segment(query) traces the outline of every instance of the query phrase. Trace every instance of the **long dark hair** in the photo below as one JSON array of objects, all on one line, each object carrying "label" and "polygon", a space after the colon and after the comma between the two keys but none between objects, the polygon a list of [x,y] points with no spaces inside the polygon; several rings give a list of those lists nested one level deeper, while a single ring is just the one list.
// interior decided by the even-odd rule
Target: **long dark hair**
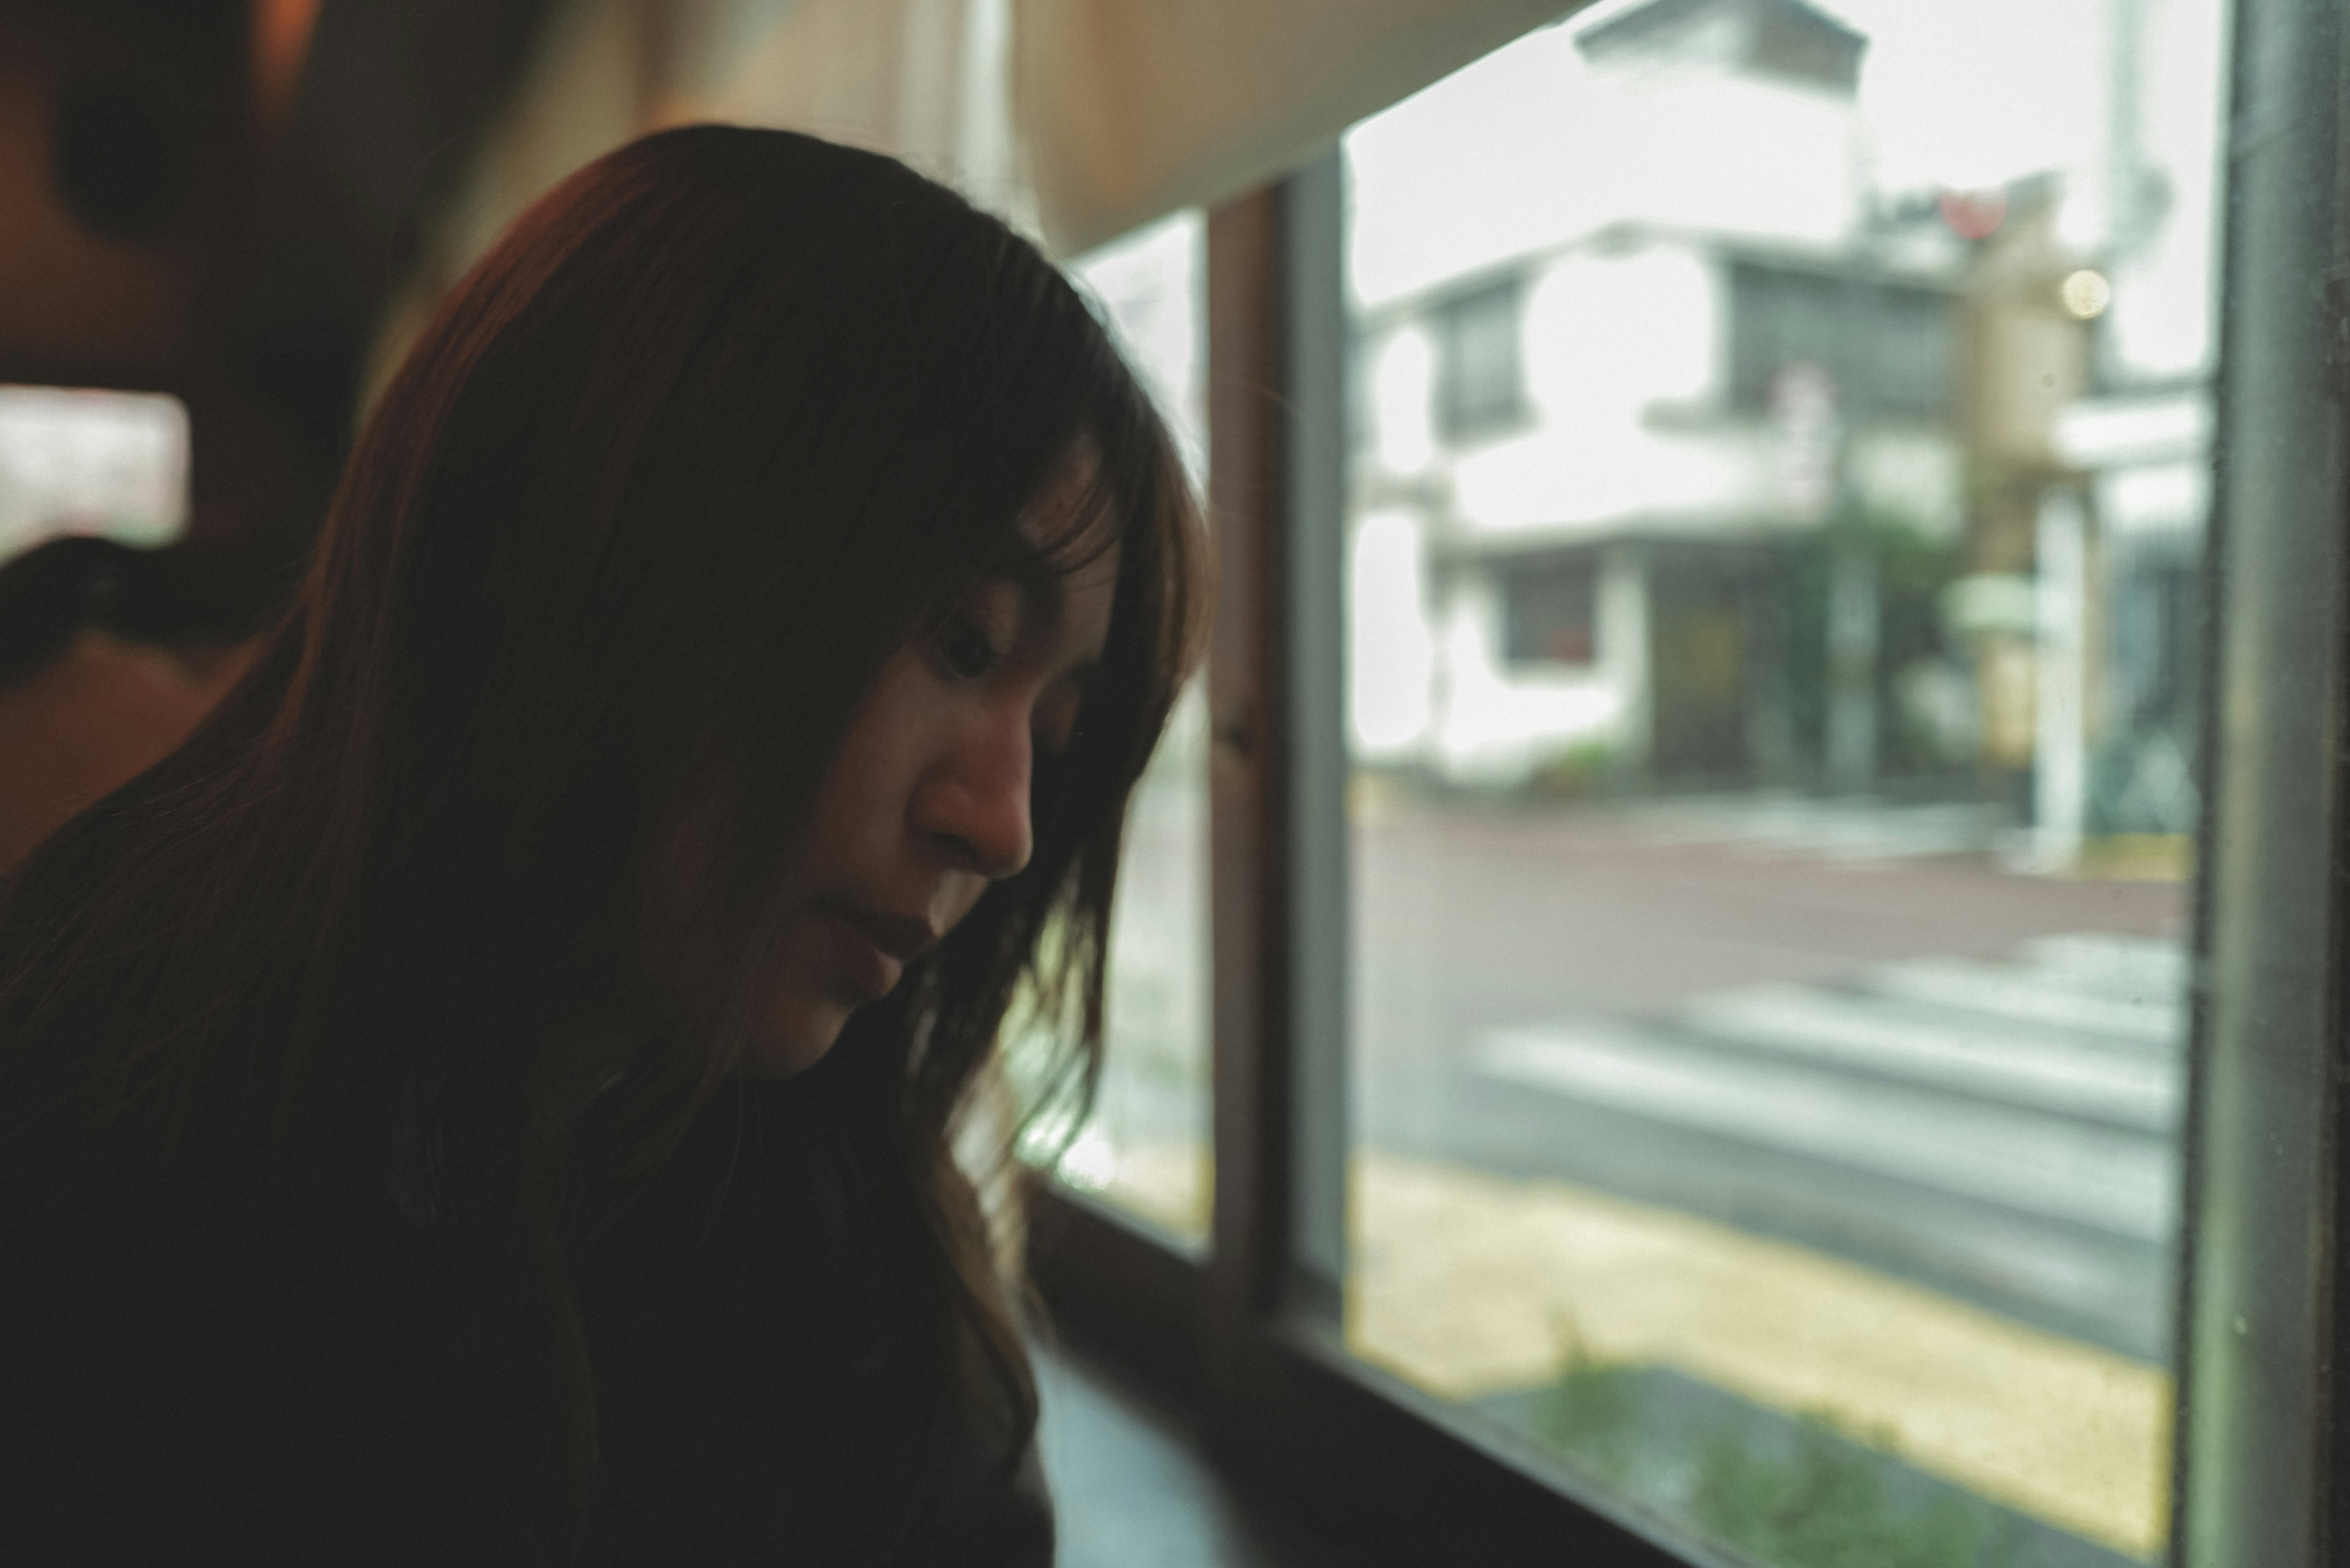
[{"label": "long dark hair", "polygon": [[9,1113],[148,1138],[183,1159],[336,1171],[390,1194],[401,1225],[432,1241],[517,1321],[541,1367],[553,1474],[576,1507],[593,1472],[596,1399],[567,1267],[582,1231],[672,1149],[741,1045],[660,1025],[627,979],[634,895],[658,820],[715,766],[740,786],[725,888],[739,988],[757,971],[764,907],[825,766],[884,661],[1010,548],[1020,511],[1081,446],[1096,459],[1087,535],[1113,526],[1121,557],[1108,647],[1066,761],[1036,787],[1035,850],[889,997],[858,1014],[828,1065],[896,1183],[931,1282],[940,1373],[1014,1450],[1034,1428],[1035,1396],[976,1201],[949,1147],[955,1116],[1024,983],[1070,1002],[1078,1076],[1097,1058],[1108,919],[1126,804],[1200,642],[1204,560],[1195,505],[1161,421],[1083,300],[1028,242],[893,161],[785,132],[696,126],[646,137],[577,173],[536,205],[453,291],[388,388],[356,447],[302,591],[244,680],[187,746],[59,831],[0,892],[0,1059],[24,1069]]}]

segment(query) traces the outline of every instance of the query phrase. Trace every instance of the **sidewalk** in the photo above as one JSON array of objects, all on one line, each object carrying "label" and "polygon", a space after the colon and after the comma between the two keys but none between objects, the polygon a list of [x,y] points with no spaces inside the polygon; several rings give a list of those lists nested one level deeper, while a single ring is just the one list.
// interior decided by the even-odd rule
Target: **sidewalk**
[{"label": "sidewalk", "polygon": [[[2154,1558],[2165,1542],[2171,1383],[2166,1372],[1803,1249],[1556,1181],[1519,1181],[1371,1150],[1356,1158],[1347,1335],[1362,1355],[1447,1398],[1465,1402],[1550,1382],[1577,1352],[1597,1365],[1666,1366],[1791,1416],[1829,1412],[1847,1429],[1878,1435],[1910,1465],[2133,1557]],[[1197,1152],[1167,1147],[1122,1151],[1104,1194],[1173,1228],[1195,1231],[1206,1222]]]}]

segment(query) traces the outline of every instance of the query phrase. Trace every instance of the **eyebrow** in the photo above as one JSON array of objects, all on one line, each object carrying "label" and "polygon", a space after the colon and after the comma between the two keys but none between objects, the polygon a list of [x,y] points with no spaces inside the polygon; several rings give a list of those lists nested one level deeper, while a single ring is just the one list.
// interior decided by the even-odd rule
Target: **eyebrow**
[{"label": "eyebrow", "polygon": [[[1024,548],[1005,552],[1004,556],[981,570],[980,580],[993,580],[1013,586],[1021,595],[1024,627],[1048,631],[1059,624],[1066,606],[1066,570],[1056,568],[1045,553]],[[1089,690],[1092,680],[1105,664],[1102,656],[1083,657],[1055,677],[1054,685],[1075,685],[1082,693]]]},{"label": "eyebrow", "polygon": [[1065,613],[1067,597],[1066,584],[1070,576],[1099,562],[1098,553],[1087,553],[1073,563],[1059,562],[1051,550],[1042,549],[1024,539],[1008,543],[981,567],[979,577],[1006,583],[1017,589],[1022,596],[1024,614],[1046,628],[1057,625]]},{"label": "eyebrow", "polygon": [[1043,556],[1031,552],[1023,552],[990,566],[982,575],[1011,585],[1021,593],[1024,613],[1047,628],[1057,624],[1065,613],[1066,594],[1062,576]]}]

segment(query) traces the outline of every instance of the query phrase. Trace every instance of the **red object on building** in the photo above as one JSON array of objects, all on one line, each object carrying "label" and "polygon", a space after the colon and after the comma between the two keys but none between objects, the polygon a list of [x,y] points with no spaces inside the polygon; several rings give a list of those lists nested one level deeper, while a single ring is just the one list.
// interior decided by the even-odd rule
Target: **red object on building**
[{"label": "red object on building", "polygon": [[1938,198],[1938,207],[1946,224],[1960,237],[1971,241],[1985,239],[1999,228],[2007,213],[2008,198],[2004,190],[1993,189],[1979,191],[1944,191]]}]

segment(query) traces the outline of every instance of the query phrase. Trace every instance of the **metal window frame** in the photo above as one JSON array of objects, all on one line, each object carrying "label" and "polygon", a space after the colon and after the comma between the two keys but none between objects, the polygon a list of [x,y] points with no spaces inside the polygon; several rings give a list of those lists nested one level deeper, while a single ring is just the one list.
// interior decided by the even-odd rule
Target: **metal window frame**
[{"label": "metal window frame", "polygon": [[[1344,1263],[1346,882],[1340,556],[1346,446],[1338,167],[1335,150],[1287,179],[1216,208],[1209,221],[1211,488],[1222,577],[1210,669],[1215,1182],[1211,1244],[1203,1259],[1109,1207],[1040,1182],[1034,1220],[1036,1276],[1060,1318],[1192,1402],[1221,1454],[1378,1562],[1466,1564],[1523,1560],[1727,1566],[1733,1555],[1570,1474],[1555,1456],[1476,1421],[1348,1355],[1332,1311]],[[2194,908],[2192,1023],[2169,1562],[2177,1568],[2312,1568],[2350,1558],[2350,1486],[2332,1486],[2338,1424],[2350,1407],[2350,1364],[2334,1357],[2350,1296],[2333,1288],[2345,1136],[2342,1056],[2345,851],[2343,741],[2350,691],[2345,408],[2350,402],[2350,38],[2338,0],[2237,0],[2233,12],[2220,415],[2210,562],[2203,803]]]},{"label": "metal window frame", "polygon": [[2350,148],[2343,95],[2350,89],[2350,35],[2336,0],[2238,0],[2234,19],[2215,501],[2207,576],[2216,624],[2210,649],[2188,1134],[2172,1559],[2181,1568],[2330,1563],[2350,1550],[2350,1489],[2334,1485],[2338,1428],[2350,1392],[2334,1352],[2346,1303],[2333,1284],[2339,1260],[2343,989],[2345,607],[2345,379],[2350,344]]}]

